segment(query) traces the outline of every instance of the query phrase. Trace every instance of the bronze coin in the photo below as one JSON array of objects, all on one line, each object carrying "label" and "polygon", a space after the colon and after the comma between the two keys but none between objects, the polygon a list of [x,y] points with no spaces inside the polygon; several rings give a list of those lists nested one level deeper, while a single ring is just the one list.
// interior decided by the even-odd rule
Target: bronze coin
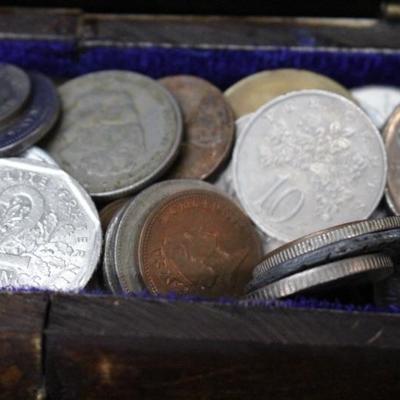
[{"label": "bronze coin", "polygon": [[113,201],[105,206],[100,210],[99,215],[102,227],[102,232],[106,232],[109,225],[113,216],[125,205],[128,200],[128,198],[122,198],[117,200]]},{"label": "bronze coin", "polygon": [[232,110],[219,89],[203,79],[191,76],[180,75],[167,77],[158,81],[174,96],[182,111],[184,122],[184,137],[181,146],[180,155],[168,175],[169,179],[179,178],[198,179],[205,179],[215,171],[228,156],[234,140],[235,124]]},{"label": "bronze coin", "polygon": [[163,294],[171,292],[181,294],[202,295],[211,297],[218,296],[242,296],[245,292],[245,287],[251,277],[252,269],[261,258],[261,242],[250,220],[235,203],[223,195],[215,192],[200,189],[182,192],[169,196],[159,203],[146,219],[140,236],[138,252],[139,266],[144,283],[152,294]]},{"label": "bronze coin", "polygon": [[388,165],[388,173],[386,191],[386,199],[389,206],[396,215],[400,215],[400,106],[398,106],[387,121],[383,131],[383,136],[387,153]]}]

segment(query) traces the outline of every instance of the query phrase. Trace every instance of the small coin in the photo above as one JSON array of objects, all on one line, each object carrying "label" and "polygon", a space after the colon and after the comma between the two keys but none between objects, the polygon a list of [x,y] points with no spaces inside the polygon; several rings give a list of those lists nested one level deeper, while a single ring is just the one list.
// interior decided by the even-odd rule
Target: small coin
[{"label": "small coin", "polygon": [[393,273],[393,263],[390,257],[377,253],[336,261],[301,272],[295,274],[277,281],[248,294],[245,300],[270,300],[282,298],[307,291],[312,290],[330,285],[358,284],[370,281],[377,281],[385,278],[389,276]]},{"label": "small coin", "polygon": [[48,164],[54,167],[59,167],[57,163],[55,161],[46,151],[41,148],[37,146],[32,146],[34,147],[29,148],[19,155],[19,157],[34,161],[43,162],[43,163]]},{"label": "small coin", "polygon": [[32,94],[30,99],[20,114],[5,125],[0,126],[0,156],[7,156],[19,154],[44,137],[54,126],[59,116],[60,110],[60,101],[56,90],[52,82],[42,74],[36,73],[29,73],[32,89]]},{"label": "small coin", "polygon": [[61,291],[74,291],[83,288],[91,277],[99,260],[102,238],[99,218],[93,202],[80,185],[62,170],[40,163],[14,158],[0,160],[0,288],[34,288]]},{"label": "small coin", "polygon": [[28,99],[31,91],[31,84],[29,76],[24,71],[13,65],[1,63],[0,66],[0,121],[2,123],[11,117],[15,116],[23,107]]},{"label": "small coin", "polygon": [[212,296],[238,296],[243,294],[245,286],[250,278],[252,268],[260,258],[261,252],[260,241],[250,221],[237,205],[225,196],[214,191],[200,189],[180,192],[165,199],[147,217],[141,233],[138,253],[140,270],[144,282],[152,294],[173,293]]},{"label": "small coin", "polygon": [[104,71],[85,75],[69,81],[59,88],[63,105],[64,115],[59,127],[48,143],[47,149],[61,167],[77,179],[95,199],[104,200],[122,197],[139,190],[164,173],[174,160],[177,154],[182,135],[182,120],[178,105],[166,89],[156,81],[136,73],[124,71]]},{"label": "small coin", "polygon": [[107,228],[115,214],[130,200],[127,198],[122,198],[113,201],[105,206],[100,210],[99,215],[102,227],[103,232],[106,232]]},{"label": "small coin", "polygon": [[400,103],[400,91],[398,88],[387,86],[364,86],[362,87],[351,89],[352,96],[358,101],[360,105],[367,113],[378,129],[382,128],[389,117],[394,110]]},{"label": "small coin", "polygon": [[237,118],[249,113],[253,113],[266,103],[281,95],[294,91],[309,89],[315,89],[333,92],[342,96],[346,97],[350,100],[354,100],[350,92],[345,88],[333,80],[325,76],[317,74],[311,71],[295,69],[277,69],[279,70],[264,71],[249,76],[236,83],[225,91],[225,96],[232,107]]},{"label": "small coin", "polygon": [[378,252],[385,252],[396,261],[400,255],[399,247],[400,239],[400,217],[389,217],[382,219],[359,221],[330,228],[304,237],[278,248],[267,255],[262,262],[257,265],[253,272],[253,278],[248,287],[252,289],[258,288],[295,273],[326,262],[330,260],[336,260],[347,257],[355,256],[366,253]]},{"label": "small coin", "polygon": [[258,227],[268,235],[285,242],[334,225],[368,218],[379,204],[385,187],[387,168],[386,153],[382,139],[377,129],[361,109],[343,97],[329,92],[307,90],[284,95],[267,104],[257,112],[246,127],[235,146],[233,158],[233,173],[235,190],[243,207]]},{"label": "small coin", "polygon": [[153,185],[138,194],[135,198],[131,200],[122,213],[118,216],[118,220],[114,227],[114,233],[109,235],[111,239],[110,244],[113,254],[108,258],[111,260],[109,269],[114,268],[118,281],[118,288],[125,293],[136,293],[146,289],[140,274],[138,257],[137,253],[139,245],[140,236],[143,225],[147,217],[157,204],[167,196],[183,190],[196,189],[201,188],[210,190],[214,190],[212,185],[206,183],[198,180],[168,180]]},{"label": "small coin", "polygon": [[384,127],[383,134],[387,153],[388,163],[388,174],[386,192],[386,197],[387,203],[392,211],[398,216],[400,213],[400,162],[399,164],[400,156],[400,143],[398,134],[400,127],[400,106],[395,109]]},{"label": "small coin", "polygon": [[180,75],[163,78],[159,82],[171,92],[181,108],[184,124],[184,138],[181,146],[180,155],[168,174],[168,178],[206,179],[219,167],[228,156],[234,140],[234,124],[233,113],[220,90],[209,82],[193,76]]}]

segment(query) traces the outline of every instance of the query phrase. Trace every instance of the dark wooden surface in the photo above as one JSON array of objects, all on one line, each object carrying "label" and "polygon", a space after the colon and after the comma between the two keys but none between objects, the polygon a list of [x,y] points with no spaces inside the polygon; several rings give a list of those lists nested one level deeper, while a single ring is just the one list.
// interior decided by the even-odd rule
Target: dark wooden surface
[{"label": "dark wooden surface", "polygon": [[43,347],[42,337],[47,309],[47,296],[40,294],[27,295],[21,294],[0,294],[0,399],[40,399],[43,393],[44,384],[43,377],[43,365],[42,361]]}]

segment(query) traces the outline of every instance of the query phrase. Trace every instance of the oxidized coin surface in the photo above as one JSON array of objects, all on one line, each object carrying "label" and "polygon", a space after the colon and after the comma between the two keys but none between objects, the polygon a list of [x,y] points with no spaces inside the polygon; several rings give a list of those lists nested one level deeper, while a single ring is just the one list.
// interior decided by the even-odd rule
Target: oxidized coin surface
[{"label": "oxidized coin surface", "polygon": [[63,118],[58,129],[47,144],[47,149],[59,165],[77,179],[95,199],[109,199],[121,197],[139,190],[164,173],[173,161],[178,151],[182,135],[182,121],[179,108],[172,96],[163,86],[151,79],[136,73],[124,71],[104,71],[85,75],[70,81],[59,87],[64,113]]},{"label": "oxidized coin surface", "polygon": [[184,136],[179,156],[168,174],[168,178],[205,179],[215,171],[228,156],[233,143],[235,126],[232,110],[219,89],[207,81],[193,76],[180,75],[163,78],[159,82],[171,92],[181,108],[184,124]]},{"label": "oxidized coin surface", "polygon": [[108,226],[114,216],[130,199],[128,198],[122,198],[113,201],[105,206],[100,210],[99,215],[102,227],[103,232],[106,232]]},{"label": "oxidized coin surface", "polygon": [[400,215],[400,107],[397,107],[387,122],[383,131],[383,135],[387,152],[388,164],[388,174],[386,192],[386,199],[389,206],[396,215]]},{"label": "oxidized coin surface", "polygon": [[330,78],[307,70],[291,69],[280,69],[276,70],[264,71],[249,76],[241,80],[226,90],[224,94],[232,107],[237,118],[249,113],[253,113],[266,103],[281,95],[294,91],[309,89],[323,90],[333,92],[353,100],[351,93],[344,87]]},{"label": "oxidized coin surface", "polygon": [[362,110],[347,99],[329,92],[309,90],[291,93],[278,98],[262,107],[251,120],[236,144],[233,157],[233,173],[235,189],[242,205],[258,227],[268,235],[283,241],[289,241],[319,230],[344,223],[368,218],[379,204],[385,187],[387,168],[386,152],[379,132]]},{"label": "oxidized coin surface", "polygon": [[201,190],[191,190],[178,193],[167,198],[157,206],[147,218],[141,233],[138,253],[140,270],[144,281],[151,293],[156,294],[172,292],[180,294],[188,294],[210,296],[238,296],[244,293],[245,286],[251,276],[252,269],[260,258],[260,241],[250,221],[237,205],[226,197],[213,191]]},{"label": "oxidized coin surface", "polygon": [[370,281],[376,281],[381,280],[389,276],[393,273],[393,263],[390,257],[377,253],[337,261],[310,269],[279,280],[248,294],[246,300],[270,300],[277,299],[301,293],[307,290],[315,289],[330,285],[358,284]]},{"label": "oxidized coin surface", "polygon": [[400,103],[400,91],[398,88],[387,86],[366,86],[362,87],[351,89],[352,96],[358,101],[360,105],[367,113],[378,129],[381,129],[393,111]]},{"label": "oxidized coin surface", "polygon": [[58,94],[54,85],[51,81],[43,75],[38,73],[29,73],[32,89],[32,95],[28,102],[18,117],[12,119],[5,125],[1,125],[0,130],[0,156],[7,156],[19,154],[41,139],[53,128],[59,116],[60,110],[60,102]]},{"label": "oxidized coin surface", "polygon": [[14,116],[25,104],[31,92],[31,84],[29,76],[22,70],[14,65],[6,64],[0,64],[0,122],[3,122],[9,118]]},{"label": "oxidized coin surface", "polygon": [[41,162],[48,164],[54,167],[59,167],[57,163],[55,161],[46,151],[41,148],[37,146],[33,146],[17,156],[23,158],[24,158],[29,160]]},{"label": "oxidized coin surface", "polygon": [[0,288],[34,288],[61,291],[74,291],[84,287],[92,275],[99,260],[101,245],[101,232],[100,223],[96,209],[91,199],[78,183],[61,170],[44,164],[18,159],[0,159]]},{"label": "oxidized coin surface", "polygon": [[333,260],[375,252],[386,252],[395,262],[400,259],[400,217],[389,217],[381,219],[360,221],[333,227],[304,237],[280,247],[268,254],[264,259],[253,271],[253,280],[249,283],[249,288],[257,288],[308,268]]}]

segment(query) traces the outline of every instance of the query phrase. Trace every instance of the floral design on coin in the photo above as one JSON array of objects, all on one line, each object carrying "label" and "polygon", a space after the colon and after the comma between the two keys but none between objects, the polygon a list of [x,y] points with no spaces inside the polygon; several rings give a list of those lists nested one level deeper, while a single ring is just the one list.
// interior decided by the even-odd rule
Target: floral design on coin
[{"label": "floral design on coin", "polygon": [[145,284],[153,294],[173,292],[183,294],[200,294],[210,296],[236,296],[244,294],[244,288],[250,278],[252,269],[261,255],[260,242],[250,221],[236,205],[226,197],[215,192],[200,190],[193,190],[170,196],[155,209],[146,220],[141,234],[139,248],[139,266]]},{"label": "floral design on coin", "polygon": [[162,78],[159,82],[170,91],[177,101],[182,111],[184,122],[184,138],[178,159],[168,174],[170,178],[205,179],[213,173],[228,156],[234,139],[234,131],[235,125],[231,108],[218,88],[204,80],[193,76],[180,75]]},{"label": "floral design on coin", "polygon": [[125,71],[104,71],[85,75],[67,82],[59,88],[64,112],[60,127],[47,144],[47,148],[58,164],[78,180],[94,198],[117,198],[138,190],[165,172],[177,155],[182,133],[182,123],[179,108],[169,92],[155,81],[142,75]]},{"label": "floral design on coin", "polygon": [[280,97],[264,106],[252,119],[235,147],[233,170],[235,189],[242,204],[255,223],[267,234],[283,241],[288,241],[321,229],[347,222],[368,218],[376,208],[383,194],[387,173],[386,154],[380,134],[362,110],[347,99],[335,94],[321,91],[308,90],[293,93]]},{"label": "floral design on coin", "polygon": [[25,104],[30,94],[31,88],[31,83],[28,75],[24,71],[17,67],[9,64],[0,64],[0,121],[2,122],[15,115]]},{"label": "floral design on coin", "polygon": [[99,219],[94,205],[89,197],[78,184],[60,169],[33,162],[17,159],[1,159],[0,164],[0,288],[11,288],[32,287],[36,288],[65,291],[82,289],[90,278],[98,262],[101,244],[101,232]]}]

